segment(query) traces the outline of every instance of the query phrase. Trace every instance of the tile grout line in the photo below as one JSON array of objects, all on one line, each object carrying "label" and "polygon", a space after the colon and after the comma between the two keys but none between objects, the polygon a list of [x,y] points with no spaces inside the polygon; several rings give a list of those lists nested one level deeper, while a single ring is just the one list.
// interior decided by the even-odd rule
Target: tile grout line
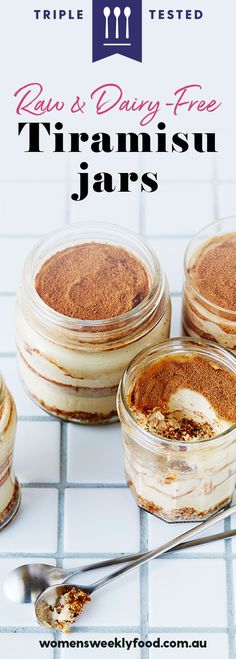
[{"label": "tile grout line", "polygon": [[[234,605],[233,582],[233,565],[232,556],[233,558],[232,549],[232,540],[225,542],[225,549],[226,571],[226,580],[227,602],[227,621],[228,629],[229,651],[229,659],[234,659],[235,655],[235,641],[233,627],[234,629]],[[231,530],[231,521],[228,517],[225,521],[224,525],[226,530]]]},{"label": "tile grout line", "polygon": [[[204,627],[200,626],[178,627],[166,627],[162,626],[160,627],[150,627],[148,631],[152,634],[158,634],[163,633],[167,634],[178,633],[215,634],[227,634],[227,627]],[[77,632],[90,634],[89,633],[137,633],[141,632],[139,626],[83,626],[79,627],[74,625],[73,629]],[[42,633],[42,629],[38,627],[28,625],[16,627],[8,625],[0,627],[0,633],[23,633],[27,632],[32,633]],[[236,633],[236,626],[233,631]]]},{"label": "tile grout line", "polygon": [[[65,487],[67,476],[67,425],[65,422],[61,422],[60,429],[60,486],[58,490],[58,527],[57,548],[57,552],[56,563],[58,567],[63,567],[64,542],[64,516],[65,494]],[[54,650],[54,659],[61,659],[61,649],[57,647]],[[60,638],[60,632],[56,631],[54,634],[55,641]]]},{"label": "tile grout line", "polygon": [[[145,565],[140,568],[140,620],[141,640],[147,641],[149,637],[148,626],[149,628],[149,603],[148,580],[148,565]],[[148,551],[148,519],[147,514],[144,510],[140,509],[140,551]],[[147,647],[143,647],[140,654],[141,659],[149,659],[149,650]]]},{"label": "tile grout line", "polygon": [[[90,552],[56,552],[56,554],[51,552],[8,552],[0,552],[0,559],[13,558],[57,558],[62,560],[67,558],[72,559],[72,558],[81,559],[98,559],[99,561],[103,559],[120,557],[120,553]],[[178,559],[185,560],[214,560],[225,559],[225,552],[213,553],[205,553],[203,552],[199,553],[191,552],[186,550],[179,554],[173,551],[169,554],[165,554],[152,560],[154,561]],[[236,560],[236,554],[232,554],[232,558]]]},{"label": "tile grout line", "polygon": [[64,490],[66,482],[67,474],[67,425],[65,422],[61,422],[60,452],[60,481],[59,485],[58,508],[58,532],[57,553],[63,555],[64,551]]},{"label": "tile grout line", "polygon": [[[93,482],[89,483],[83,482],[84,483],[78,482],[68,482],[65,480],[63,484],[65,488],[72,489],[124,489],[128,490],[128,487],[126,483],[120,483],[114,482],[116,483]],[[61,489],[61,480],[59,483],[54,481],[50,482],[22,482],[21,484],[23,488],[28,489],[36,488],[43,489],[41,488]]]}]

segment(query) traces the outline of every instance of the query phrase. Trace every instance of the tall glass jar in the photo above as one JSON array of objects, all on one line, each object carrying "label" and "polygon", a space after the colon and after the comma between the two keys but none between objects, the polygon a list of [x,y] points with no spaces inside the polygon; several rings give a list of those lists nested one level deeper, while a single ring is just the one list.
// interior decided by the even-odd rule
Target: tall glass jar
[{"label": "tall glass jar", "polygon": [[17,512],[20,504],[20,486],[13,470],[13,455],[17,418],[15,404],[11,394],[7,388],[1,373],[0,375],[0,530],[8,524],[13,518]]},{"label": "tall glass jar", "polygon": [[[219,262],[218,268],[225,271],[224,284],[220,282],[216,272],[212,285],[215,292],[219,287],[219,294],[222,298],[223,303],[219,305],[212,301],[210,282],[208,286],[209,295],[203,295],[197,286],[194,280],[194,274],[197,261],[202,252],[214,245],[220,245],[221,239],[232,240],[236,246],[236,216],[232,216],[212,223],[202,229],[191,241],[187,249],[185,257],[185,282],[183,296],[183,330],[184,334],[197,338],[202,338],[214,341],[226,348],[236,352],[236,308],[231,309],[229,304],[225,303],[224,289],[230,286],[227,280],[226,270],[227,264],[222,254],[222,263]],[[231,285],[235,287],[235,275],[233,271],[231,277]],[[205,278],[210,277],[209,271],[206,267]]]},{"label": "tall glass jar", "polygon": [[233,354],[220,347],[205,341],[194,341],[189,338],[180,338],[163,342],[160,346],[144,351],[134,359],[124,374],[119,387],[118,398],[118,412],[122,426],[125,468],[128,484],[139,506],[168,522],[185,521],[199,521],[230,504],[233,496],[236,480],[236,423],[221,434],[206,440],[182,441],[164,438],[144,429],[137,421],[129,405],[129,397],[136,380],[147,367],[161,358],[198,355],[213,361],[218,366],[225,369],[236,377],[236,361]]},{"label": "tall glass jar", "polygon": [[[17,351],[19,371],[25,388],[31,397],[45,410],[61,418],[78,422],[97,424],[117,420],[116,401],[117,388],[124,370],[135,355],[144,348],[156,344],[169,336],[171,309],[168,285],[156,255],[150,247],[136,235],[120,227],[98,222],[75,224],[51,235],[37,245],[30,253],[25,263],[17,298]],[[37,293],[35,287],[35,278],[43,264],[50,256],[71,246],[90,242],[98,242],[124,247],[143,263],[148,273],[150,285],[148,294],[138,306],[118,317],[104,320],[82,320],[64,316],[48,306]]]}]

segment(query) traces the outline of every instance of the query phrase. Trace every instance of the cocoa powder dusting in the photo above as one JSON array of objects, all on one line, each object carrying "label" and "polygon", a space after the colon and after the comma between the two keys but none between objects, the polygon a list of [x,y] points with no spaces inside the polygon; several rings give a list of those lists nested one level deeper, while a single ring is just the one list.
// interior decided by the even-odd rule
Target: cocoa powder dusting
[{"label": "cocoa powder dusting", "polygon": [[215,237],[203,244],[201,250],[198,254],[194,265],[190,267],[189,272],[192,281],[196,289],[206,298],[211,302],[219,306],[229,310],[236,311],[236,232]]},{"label": "cocoa powder dusting", "polygon": [[146,414],[156,409],[165,414],[168,410],[168,402],[172,394],[176,393],[180,389],[186,388],[204,395],[217,413],[219,417],[231,423],[236,423],[236,377],[224,368],[221,368],[214,362],[201,356],[194,355],[190,357],[183,356],[175,357],[167,357],[148,366],[144,370],[136,381],[130,396],[129,404],[135,409]]},{"label": "cocoa powder dusting", "polygon": [[42,266],[35,280],[35,287],[38,294],[47,305],[56,311],[66,316],[83,320],[96,320],[116,317],[134,308],[143,301],[149,291],[149,280],[147,272],[143,264],[131,253],[121,247],[94,242],[90,242],[68,248],[51,256]]}]

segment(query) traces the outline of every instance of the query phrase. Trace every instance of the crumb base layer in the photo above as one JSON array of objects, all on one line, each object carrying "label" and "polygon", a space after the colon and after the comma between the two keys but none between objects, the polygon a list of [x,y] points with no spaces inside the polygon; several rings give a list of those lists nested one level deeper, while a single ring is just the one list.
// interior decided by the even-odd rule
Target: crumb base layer
[{"label": "crumb base layer", "polygon": [[28,390],[24,387],[29,397],[42,409],[52,416],[59,418],[67,422],[75,423],[85,425],[101,425],[118,422],[118,417],[116,409],[112,411],[107,415],[96,413],[90,413],[77,410],[73,412],[70,412],[46,405],[45,402],[32,395]]},{"label": "crumb base layer", "polygon": [[201,521],[207,519],[215,513],[226,508],[230,505],[232,501],[232,497],[228,497],[223,500],[212,507],[203,511],[198,511],[193,508],[187,507],[180,509],[166,512],[163,508],[159,507],[151,501],[145,499],[138,494],[134,485],[132,481],[128,479],[128,485],[139,507],[144,510],[156,516],[165,521],[170,523],[183,522]]}]

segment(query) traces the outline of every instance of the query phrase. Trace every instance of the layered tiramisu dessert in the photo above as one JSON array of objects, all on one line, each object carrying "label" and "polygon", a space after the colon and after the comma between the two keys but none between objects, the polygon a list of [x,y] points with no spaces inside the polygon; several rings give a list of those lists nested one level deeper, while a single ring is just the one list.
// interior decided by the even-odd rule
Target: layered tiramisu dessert
[{"label": "layered tiramisu dessert", "polygon": [[16,428],[16,410],[14,401],[4,382],[0,373],[0,530],[9,523],[16,513],[20,504],[20,486],[14,474],[12,465],[13,459],[13,453]]},{"label": "layered tiramisu dessert", "polygon": [[235,231],[227,232],[227,228],[233,225],[233,218],[223,221],[222,225],[211,225],[210,230],[218,232],[205,239],[201,239],[201,235],[207,232],[206,230],[197,236],[190,245],[186,255],[186,276],[183,307],[183,325],[184,333],[194,337],[200,337],[212,340],[231,350],[236,351],[236,219],[234,223]]},{"label": "layered tiramisu dessert", "polygon": [[102,423],[117,420],[116,403],[116,393],[121,376],[131,359],[143,348],[155,344],[169,336],[170,318],[170,302],[167,285],[156,256],[149,247],[138,238],[115,227],[98,223],[91,225],[75,225],[47,239],[33,250],[26,263],[18,295],[17,348],[19,369],[24,384],[31,397],[44,409],[64,419],[88,423]]},{"label": "layered tiramisu dessert", "polygon": [[121,383],[118,397],[119,413],[123,430],[125,465],[127,480],[139,506],[167,521],[199,520],[228,505],[232,499],[236,478],[236,368],[235,357],[223,349],[213,345],[199,342],[195,344],[189,339],[174,339],[135,358],[126,372]]}]

